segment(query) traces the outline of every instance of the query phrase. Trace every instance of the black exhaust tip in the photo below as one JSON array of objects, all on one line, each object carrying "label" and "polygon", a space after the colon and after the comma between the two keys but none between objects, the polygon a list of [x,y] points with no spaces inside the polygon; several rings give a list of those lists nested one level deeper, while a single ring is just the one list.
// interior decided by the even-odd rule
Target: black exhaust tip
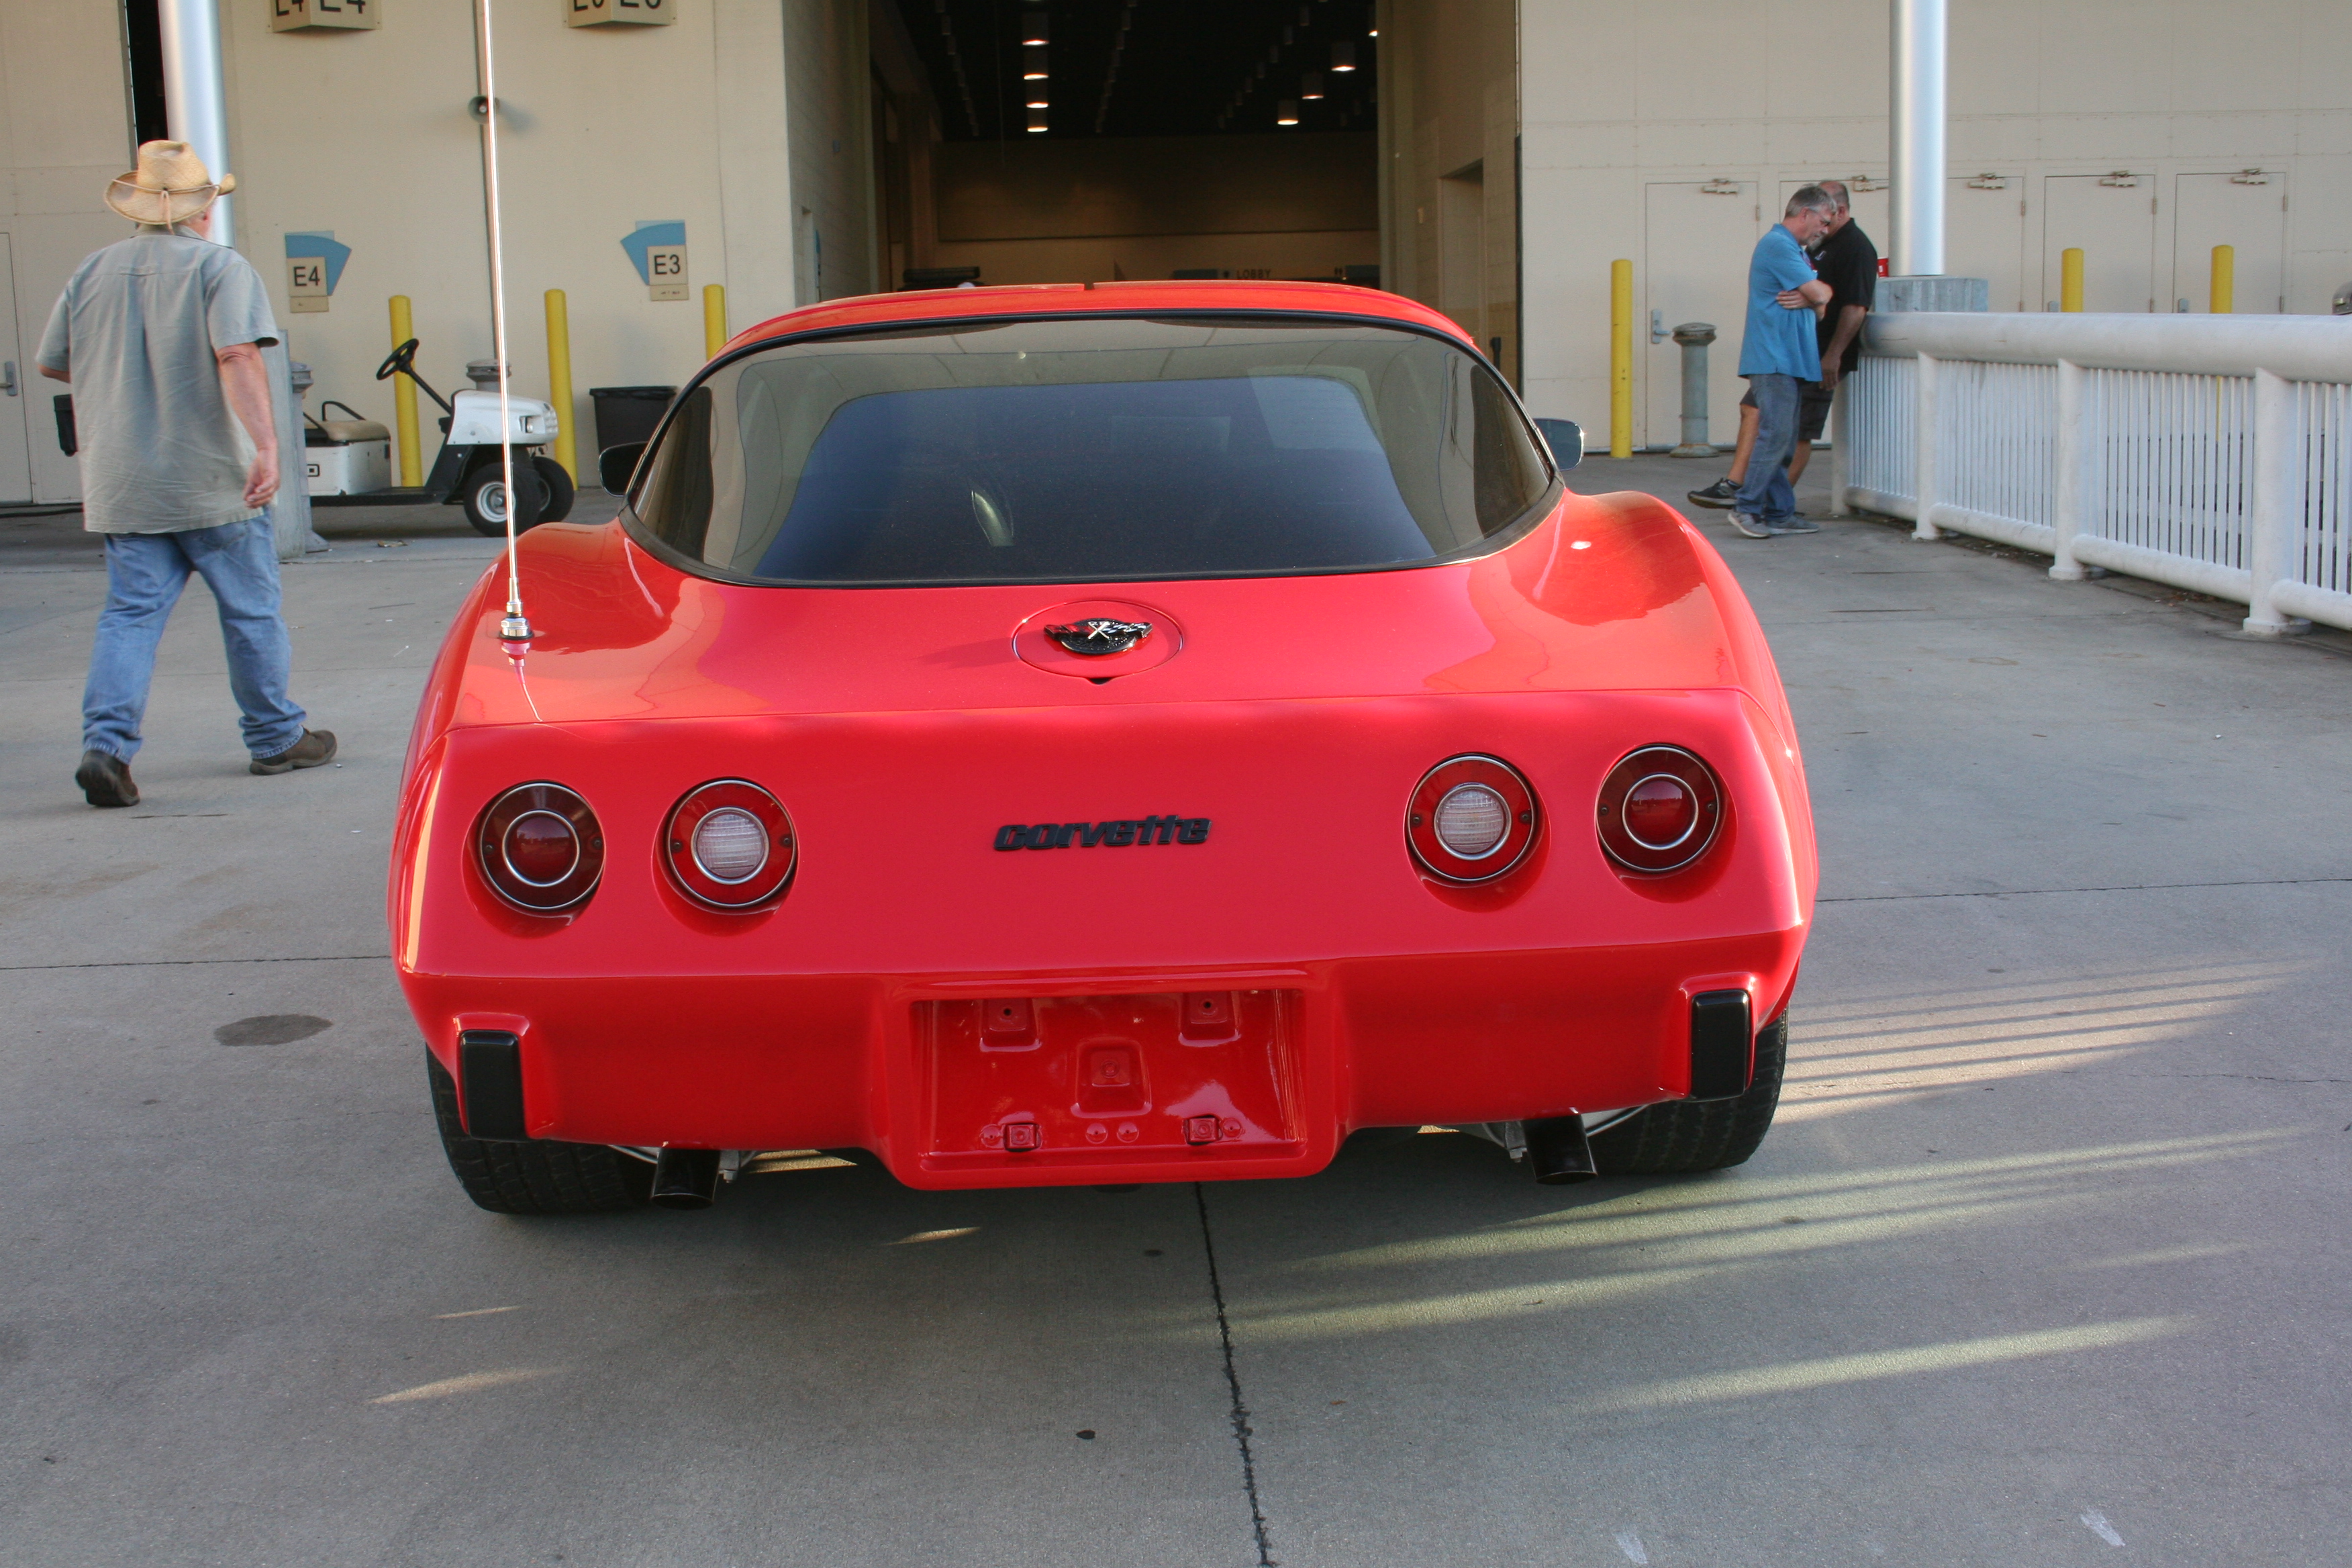
[{"label": "black exhaust tip", "polygon": [[1580,1115],[1524,1122],[1528,1162],[1536,1180],[1542,1184],[1570,1184],[1594,1179],[1599,1174]]},{"label": "black exhaust tip", "polygon": [[702,1210],[712,1205],[719,1183],[720,1154],[718,1150],[664,1148],[656,1159],[649,1199],[654,1205],[677,1210]]}]

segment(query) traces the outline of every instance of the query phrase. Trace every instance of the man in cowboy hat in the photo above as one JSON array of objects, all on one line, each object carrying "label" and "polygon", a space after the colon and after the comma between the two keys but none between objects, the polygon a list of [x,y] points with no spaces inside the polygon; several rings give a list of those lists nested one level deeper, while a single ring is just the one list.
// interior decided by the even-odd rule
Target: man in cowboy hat
[{"label": "man in cowboy hat", "polygon": [[269,504],[278,487],[279,460],[271,386],[260,349],[279,340],[260,278],[238,253],[208,241],[212,203],[234,188],[233,176],[215,182],[186,142],[153,140],[139,147],[137,169],[110,182],[105,201],[139,227],[134,236],[89,256],[74,274],[53,311],[37,362],[45,375],[73,384],[85,529],[104,535],[110,594],[98,625],[84,704],[84,755],[74,778],[93,806],[130,806],[141,798],[130,773],[163,626],[191,573],[202,575],[215,598],[251,772],[267,774],[320,765],[335,754],[333,734],[304,728],[305,712],[287,695],[292,649],[284,623]]}]

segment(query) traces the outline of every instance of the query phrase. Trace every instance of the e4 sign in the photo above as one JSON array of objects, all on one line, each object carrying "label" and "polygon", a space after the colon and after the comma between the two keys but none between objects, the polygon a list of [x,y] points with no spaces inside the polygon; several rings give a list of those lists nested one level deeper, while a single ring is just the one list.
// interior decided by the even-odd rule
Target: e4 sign
[{"label": "e4 sign", "polygon": [[614,24],[662,25],[675,23],[677,0],[565,0],[567,26],[577,27]]},{"label": "e4 sign", "polygon": [[270,0],[272,31],[287,31],[310,28],[373,29],[380,27],[380,0]]}]

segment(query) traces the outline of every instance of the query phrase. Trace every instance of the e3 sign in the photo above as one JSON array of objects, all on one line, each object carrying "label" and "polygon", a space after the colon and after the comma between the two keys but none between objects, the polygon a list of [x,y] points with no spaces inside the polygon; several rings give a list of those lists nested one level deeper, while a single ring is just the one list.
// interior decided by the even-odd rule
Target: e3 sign
[{"label": "e3 sign", "polygon": [[665,25],[676,21],[676,0],[566,0],[568,26],[577,27],[614,24]]},{"label": "e3 sign", "polygon": [[650,300],[657,301],[688,300],[688,271],[685,223],[681,220],[638,223],[634,232],[620,241],[647,287]]}]

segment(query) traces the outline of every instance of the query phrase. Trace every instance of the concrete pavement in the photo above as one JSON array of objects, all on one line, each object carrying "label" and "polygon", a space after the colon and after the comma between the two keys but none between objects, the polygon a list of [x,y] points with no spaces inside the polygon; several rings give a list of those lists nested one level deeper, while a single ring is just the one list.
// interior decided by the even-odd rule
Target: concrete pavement
[{"label": "concrete pavement", "polygon": [[[441,624],[496,545],[463,537],[341,550],[287,571],[301,700],[345,741],[341,766],[269,780],[245,774],[205,595],[194,587],[167,639],[134,812],[93,813],[70,787],[82,662],[103,579],[74,563],[0,566],[1,1132],[17,1161],[0,1258],[0,1564],[1286,1564],[2315,1563],[2352,1530],[2346,1415],[2352,1074],[2338,1036],[2352,861],[2352,667],[2328,649],[2231,640],[2228,620],[2102,584],[2053,585],[2031,562],[1847,521],[1809,538],[1744,542],[1706,516],[1771,633],[1804,731],[1827,873],[1780,1124],[1748,1165],[1706,1179],[1537,1189],[1488,1145],[1451,1134],[1361,1140],[1314,1181],[1139,1190],[924,1195],[855,1164],[742,1183],[709,1214],[519,1222],[467,1205],[433,1141],[418,1044],[383,957],[382,865],[407,713]],[[1592,459],[1579,488],[1692,488],[1713,465]]]}]

